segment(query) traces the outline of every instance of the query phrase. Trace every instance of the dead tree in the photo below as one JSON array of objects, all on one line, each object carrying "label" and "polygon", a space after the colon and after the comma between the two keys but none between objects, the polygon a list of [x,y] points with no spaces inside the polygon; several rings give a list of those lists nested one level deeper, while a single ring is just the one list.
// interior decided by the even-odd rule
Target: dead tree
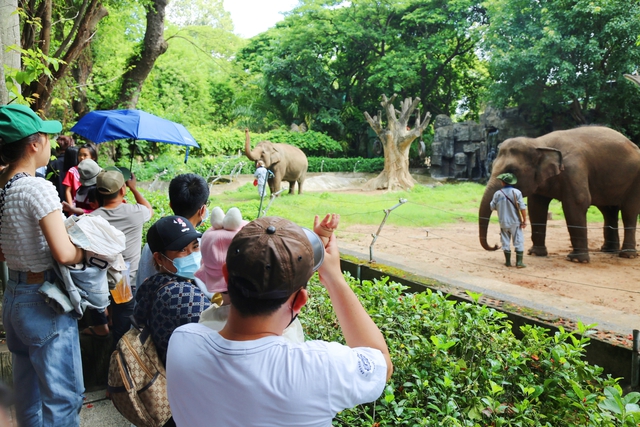
[{"label": "dead tree", "polygon": [[421,135],[428,124],[431,114],[427,112],[421,122],[420,112],[418,109],[413,130],[409,128],[408,121],[420,101],[417,96],[414,100],[407,98],[402,102],[400,111],[396,110],[393,103],[397,96],[395,93],[390,100],[383,93],[381,104],[385,112],[387,120],[387,128],[382,127],[381,111],[372,118],[367,112],[363,113],[368,122],[377,135],[382,144],[384,153],[384,169],[376,178],[372,179],[365,184],[365,189],[372,190],[378,189],[399,190],[412,188],[416,182],[409,172],[409,153],[412,142]]}]

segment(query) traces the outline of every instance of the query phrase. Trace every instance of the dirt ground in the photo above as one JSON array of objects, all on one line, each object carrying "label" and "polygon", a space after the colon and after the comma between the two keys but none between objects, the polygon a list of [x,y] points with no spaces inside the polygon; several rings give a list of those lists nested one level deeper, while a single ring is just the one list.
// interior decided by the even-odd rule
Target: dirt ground
[{"label": "dirt ground", "polygon": [[[549,220],[546,240],[549,256],[537,257],[525,255],[526,269],[506,268],[502,251],[489,252],[481,248],[478,237],[478,225],[474,223],[460,223],[439,227],[414,228],[385,225],[373,248],[374,254],[400,254],[405,258],[407,265],[431,264],[444,269],[455,269],[474,276],[498,280],[516,285],[524,289],[529,288],[615,309],[630,314],[640,315],[640,257],[633,259],[620,258],[616,255],[598,252],[603,242],[602,223],[589,224],[589,237],[590,263],[574,263],[565,259],[571,248],[568,231],[563,220]],[[350,192],[361,192],[359,188],[370,176],[347,174],[309,174],[305,186],[305,192],[325,191],[330,187],[333,191]],[[338,231],[339,240],[367,255],[373,236],[379,225],[354,225]],[[492,223],[489,228],[488,243],[493,246],[500,243],[498,225]],[[524,230],[526,250],[531,246],[530,227]],[[231,184],[231,188],[253,178],[240,176],[240,182]],[[230,186],[221,186],[220,190],[228,190]]]},{"label": "dirt ground", "polygon": [[[479,241],[477,224],[463,223],[431,228],[427,227],[416,229],[385,225],[373,248],[374,255],[388,253],[402,254],[408,265],[426,263],[446,269],[455,269],[474,276],[498,280],[527,288],[567,297],[633,314],[640,314],[640,258],[627,259],[597,251],[603,241],[601,224],[589,224],[590,263],[574,263],[565,259],[571,248],[569,237],[564,221],[553,220],[548,223],[547,245],[549,257],[527,256],[525,251],[525,263],[527,267],[522,269],[504,267],[503,251],[488,252],[481,248]],[[355,225],[339,232],[340,238],[361,248],[361,252],[367,254],[372,240],[371,233],[375,233],[378,227]],[[499,244],[499,226],[491,224],[487,238],[491,245]],[[530,231],[528,227],[525,231],[525,249],[531,246]]]}]

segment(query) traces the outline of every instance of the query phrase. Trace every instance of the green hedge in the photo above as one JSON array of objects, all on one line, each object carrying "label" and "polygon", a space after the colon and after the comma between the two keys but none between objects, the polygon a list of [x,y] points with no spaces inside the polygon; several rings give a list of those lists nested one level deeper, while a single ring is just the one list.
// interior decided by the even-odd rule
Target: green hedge
[{"label": "green hedge", "polygon": [[[234,169],[242,174],[253,174],[255,170],[254,163],[248,159],[244,155],[231,157],[227,156],[190,156],[186,165],[184,161],[184,154],[166,153],[153,160],[134,165],[134,172],[139,181],[147,182],[157,179],[164,181],[169,181],[178,174],[190,172],[196,173],[207,179],[220,175],[229,175]],[[362,158],[340,158],[318,157],[308,157],[309,165],[308,172],[378,172],[384,169],[384,158],[379,158],[366,159]],[[118,165],[129,167],[129,162],[122,160]]]},{"label": "green hedge", "polygon": [[[259,141],[267,140],[277,143],[286,143],[301,148],[307,155],[316,156],[341,156],[345,151],[346,143],[339,143],[323,133],[314,131],[298,132],[293,132],[283,129],[276,129],[263,134],[251,134],[251,144],[254,148]],[[244,152],[245,135],[243,131],[236,129],[225,129],[213,131],[207,126],[189,127],[190,131],[200,146],[200,150],[193,150],[196,156],[234,155],[239,151]]]},{"label": "green hedge", "polygon": [[[640,418],[638,403],[640,393],[630,393],[624,396],[617,380],[602,376],[602,368],[588,364],[584,359],[590,327],[579,324],[579,334],[562,330],[550,336],[544,328],[528,325],[521,328],[523,339],[516,339],[505,314],[476,303],[457,303],[431,291],[413,294],[403,294],[405,287],[385,280],[359,283],[350,278],[351,286],[385,337],[394,367],[394,372],[382,396],[373,404],[362,405],[340,412],[332,424],[339,426],[460,426],[469,427],[492,426],[568,427],[599,426],[636,426]],[[309,287],[310,299],[300,316],[306,338],[344,342],[326,290],[315,280]],[[476,302],[481,295],[469,293]]]},{"label": "green hedge", "polygon": [[309,165],[308,172],[368,172],[370,173],[382,171],[384,168],[384,157],[366,159],[361,157],[353,158],[337,158],[315,157],[308,157]]}]

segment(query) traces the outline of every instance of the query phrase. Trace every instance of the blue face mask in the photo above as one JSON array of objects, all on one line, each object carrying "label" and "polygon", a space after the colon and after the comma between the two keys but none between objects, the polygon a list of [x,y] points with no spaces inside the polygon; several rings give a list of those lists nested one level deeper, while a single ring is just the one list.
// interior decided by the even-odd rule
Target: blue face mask
[{"label": "blue face mask", "polygon": [[172,262],[176,269],[176,275],[190,279],[195,279],[194,273],[199,269],[201,262],[201,252],[197,251],[198,252],[193,252],[187,256],[173,259]]},{"label": "blue face mask", "polygon": [[197,227],[198,227],[204,223],[209,216],[209,212],[208,207],[205,206],[205,213],[203,217],[202,217],[200,221],[196,226]]}]

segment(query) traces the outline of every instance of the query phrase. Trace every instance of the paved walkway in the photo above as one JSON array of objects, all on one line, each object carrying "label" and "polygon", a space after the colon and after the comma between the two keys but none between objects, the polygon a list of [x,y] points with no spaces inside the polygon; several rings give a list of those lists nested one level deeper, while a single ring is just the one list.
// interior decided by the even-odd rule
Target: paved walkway
[{"label": "paved walkway", "polygon": [[110,400],[106,399],[105,394],[105,389],[84,394],[86,397],[82,410],[80,414],[81,418],[81,427],[130,427],[131,425],[115,408]]}]

